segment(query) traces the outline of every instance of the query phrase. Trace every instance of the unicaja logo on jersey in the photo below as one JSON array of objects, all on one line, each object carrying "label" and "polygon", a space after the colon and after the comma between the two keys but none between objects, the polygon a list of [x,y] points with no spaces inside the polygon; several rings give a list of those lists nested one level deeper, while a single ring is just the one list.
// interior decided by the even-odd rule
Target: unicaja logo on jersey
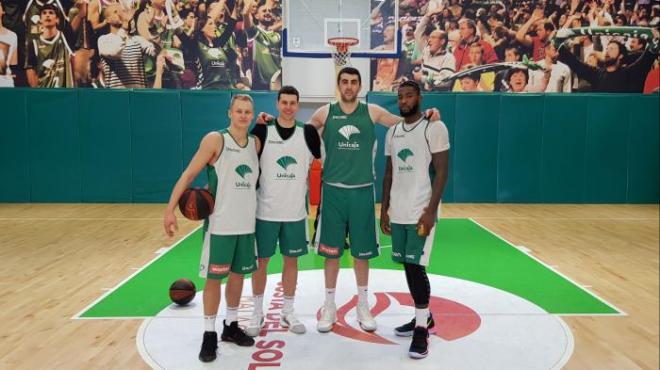
[{"label": "unicaja logo on jersey", "polygon": [[405,164],[403,165],[399,165],[398,168],[399,172],[409,172],[413,171],[413,166],[411,165],[406,163],[408,158],[414,155],[412,151],[411,150],[406,148],[401,150],[397,153],[397,155]]},{"label": "unicaja logo on jersey", "polygon": [[397,155],[402,161],[406,162],[406,161],[408,157],[413,155],[413,152],[409,149],[406,148],[399,151]]},{"label": "unicaja logo on jersey", "polygon": [[236,181],[235,184],[235,188],[250,189],[252,184],[248,181],[244,181],[246,180],[247,173],[248,174],[253,172],[249,166],[244,164],[240,165],[235,168],[235,172],[244,180],[242,181]]},{"label": "unicaja logo on jersey", "polygon": [[346,150],[359,150],[359,143],[350,141],[352,136],[360,133],[359,129],[352,125],[345,125],[338,130],[339,134],[343,136],[347,141],[342,141],[338,142],[338,148]]},{"label": "unicaja logo on jersey", "polygon": [[[287,171],[287,168],[291,165],[297,164],[297,162],[294,157],[288,156],[282,156],[276,161],[279,166],[285,170],[283,171]],[[292,180],[296,178],[295,173],[281,172],[277,174],[277,179],[280,180]]]}]

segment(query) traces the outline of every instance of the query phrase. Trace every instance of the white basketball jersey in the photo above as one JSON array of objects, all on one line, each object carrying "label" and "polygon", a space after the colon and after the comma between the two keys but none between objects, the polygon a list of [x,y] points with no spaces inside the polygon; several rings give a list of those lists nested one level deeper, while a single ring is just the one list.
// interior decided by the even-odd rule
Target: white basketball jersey
[{"label": "white basketball jersey", "polygon": [[214,191],[215,199],[214,211],[209,218],[209,233],[217,235],[230,235],[249,234],[255,232],[256,194],[256,186],[259,173],[259,165],[254,136],[248,135],[248,141],[245,147],[240,147],[226,129],[222,132],[224,143],[223,149],[217,161],[211,166],[207,166],[210,191]]},{"label": "white basketball jersey", "polygon": [[272,124],[267,127],[267,135],[260,159],[261,175],[257,192],[257,219],[271,221],[298,221],[307,218],[307,183],[309,170],[312,157],[305,140],[303,125],[297,122],[293,135],[286,140],[282,139],[277,130],[276,124]]},{"label": "white basketball jersey", "polygon": [[423,118],[419,123],[406,125],[402,122],[395,125],[388,134],[390,142],[389,149],[392,165],[392,184],[390,194],[390,206],[389,213],[391,222],[401,224],[416,224],[428,204],[432,194],[432,184],[429,170],[432,160],[432,156],[426,134],[429,124],[440,124],[436,122],[432,123]]}]

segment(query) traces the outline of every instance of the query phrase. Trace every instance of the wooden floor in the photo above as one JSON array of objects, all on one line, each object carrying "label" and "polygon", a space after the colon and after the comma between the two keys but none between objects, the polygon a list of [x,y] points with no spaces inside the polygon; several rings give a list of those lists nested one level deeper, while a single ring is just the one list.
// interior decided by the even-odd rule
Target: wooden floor
[{"label": "wooden floor", "polygon": [[[162,232],[162,205],[0,205],[0,285],[2,293],[0,301],[0,369],[147,369],[136,350],[135,336],[142,320],[70,320],[73,316],[102,294],[103,290],[114,286],[153,258],[155,250],[173,243]],[[532,254],[615,305],[628,314],[622,317],[573,316],[564,318],[575,336],[575,349],[567,369],[659,369],[659,209],[657,205],[636,206],[622,205],[452,205],[443,207],[443,217],[470,217],[515,244],[526,246]],[[180,220],[179,237],[192,230],[197,224]]]}]

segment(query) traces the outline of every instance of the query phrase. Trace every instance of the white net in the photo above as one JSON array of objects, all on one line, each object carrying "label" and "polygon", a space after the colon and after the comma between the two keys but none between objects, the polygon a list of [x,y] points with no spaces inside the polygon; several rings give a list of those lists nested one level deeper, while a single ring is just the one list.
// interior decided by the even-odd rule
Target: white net
[{"label": "white net", "polygon": [[332,54],[336,69],[340,69],[347,66],[351,66],[351,54],[350,47],[356,45],[358,42],[358,40],[353,38],[334,38],[327,41],[334,47]]}]

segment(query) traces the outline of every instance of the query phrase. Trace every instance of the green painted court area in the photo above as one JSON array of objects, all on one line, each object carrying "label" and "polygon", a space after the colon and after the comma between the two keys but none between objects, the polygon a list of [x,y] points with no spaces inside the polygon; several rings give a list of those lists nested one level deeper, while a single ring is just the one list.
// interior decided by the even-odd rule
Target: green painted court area
[{"label": "green painted court area", "polygon": [[[509,292],[530,301],[552,314],[620,314],[615,308],[570,281],[469,219],[440,219],[437,227],[434,247],[428,272],[480,283]],[[200,228],[176,244],[169,250],[80,314],[80,318],[145,317],[154,316],[171,303],[168,296],[169,285],[178,278],[185,277],[192,280],[200,291],[205,281],[197,276],[201,250],[202,232]],[[371,261],[371,268],[403,270],[399,265],[392,262],[389,236],[381,235],[381,256]],[[300,270],[323,269],[323,259],[311,252],[299,259]],[[281,273],[281,256],[276,255],[269,264],[268,273]],[[341,259],[342,267],[352,268],[352,260],[346,253]],[[250,284],[245,284],[244,289],[250,290]],[[323,282],[319,281],[319,290]]]}]

